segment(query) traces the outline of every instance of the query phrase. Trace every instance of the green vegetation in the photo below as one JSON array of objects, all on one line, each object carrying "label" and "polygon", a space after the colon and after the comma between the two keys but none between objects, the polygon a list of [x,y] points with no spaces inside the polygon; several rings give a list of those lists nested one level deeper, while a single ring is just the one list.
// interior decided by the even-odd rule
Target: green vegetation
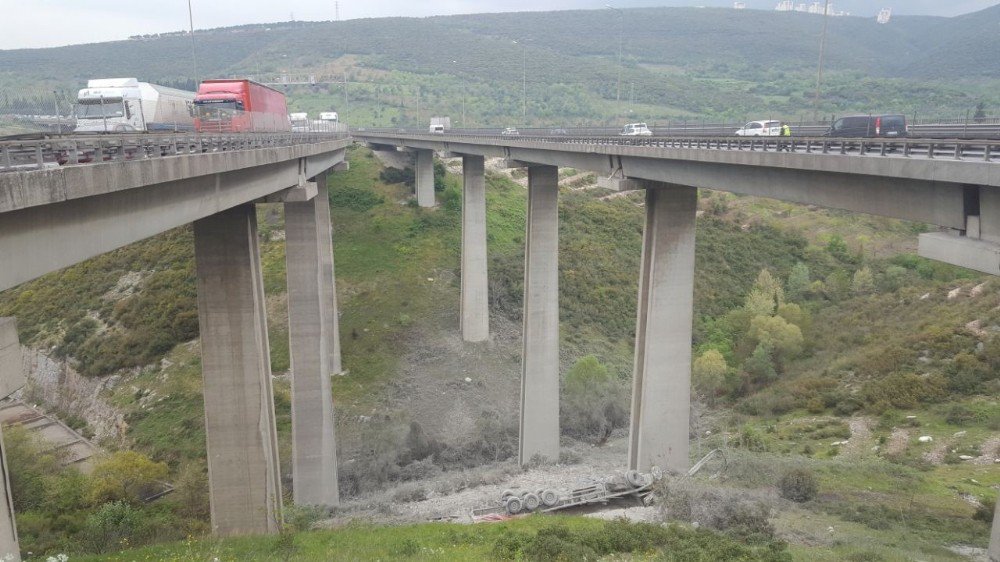
[{"label": "green vegetation", "polygon": [[[926,554],[932,542],[982,545],[987,529],[982,513],[997,482],[991,468],[962,459],[986,454],[983,445],[1000,430],[1000,412],[996,404],[1000,353],[994,281],[892,249],[911,242],[918,226],[702,191],[698,220],[694,387],[711,407],[704,446],[727,447],[740,458],[725,483],[749,491],[762,486],[780,488],[814,519],[864,538],[864,549],[822,544],[808,551],[832,561],[912,539],[910,554]],[[123,377],[105,396],[127,422],[123,445],[149,457],[115,457],[129,469],[84,477],[49,468],[24,471],[22,502],[17,508],[26,547],[51,554],[66,549],[97,551],[202,534],[207,523],[203,413],[197,333],[173,329],[177,318],[195,318],[190,230],[178,229],[0,294],[0,314],[18,315],[23,339],[33,346],[54,349],[89,375]],[[334,379],[342,460],[341,491],[348,498],[404,481],[398,502],[428,497],[422,478],[508,458],[516,452],[517,420],[496,404],[477,404],[462,440],[455,440],[390,398],[408,383],[404,354],[455,330],[458,293],[460,194],[458,179],[438,168],[440,207],[431,210],[414,207],[407,174],[387,170],[366,148],[349,151],[350,171],[330,177],[345,376]],[[602,443],[625,425],[643,211],[636,195],[601,200],[606,191],[564,187],[560,199],[560,306],[564,379],[561,414],[566,436]],[[518,324],[522,297],[525,189],[492,171],[487,176],[491,306],[495,328]],[[673,518],[698,522],[735,537],[726,547],[747,559],[781,559],[788,555],[772,538],[807,523],[788,523],[787,506],[728,501],[728,495],[677,492],[677,510],[707,500],[730,508]],[[155,547],[138,555],[164,558],[250,552],[312,559],[371,530],[348,529],[341,535],[304,534],[221,543],[209,540]],[[285,321],[283,217],[279,207],[261,206],[259,217],[273,365],[276,375],[289,368]],[[572,525],[550,531],[533,527],[502,546],[526,558],[561,553],[581,558],[610,553]],[[446,544],[402,540],[391,556],[493,557],[498,535],[480,540],[462,534]],[[282,463],[290,457],[289,382],[277,379],[275,400]],[[150,506],[133,500],[144,482],[165,476],[178,490]],[[517,363],[516,343],[496,343],[503,365]],[[948,446],[938,460],[933,446],[916,442],[918,432]],[[50,503],[67,484],[84,492],[65,495],[61,509]],[[863,508],[874,496],[888,511]],[[866,439],[853,432],[861,421],[870,428]],[[641,555],[659,557],[660,541]],[[409,528],[376,531],[407,535]],[[851,450],[842,442],[863,439]]]},{"label": "green vegetation", "polygon": [[83,557],[74,559],[83,562],[90,560],[122,561],[129,560],[259,560],[315,561],[396,559],[446,561],[497,560],[593,560],[611,555],[631,555],[631,559],[669,562],[695,560],[720,560],[766,562],[782,562],[792,560],[783,543],[760,545],[745,545],[711,531],[616,521],[603,522],[586,517],[528,517],[530,518],[490,525],[429,524],[389,527],[355,523],[334,531],[317,531],[279,536],[221,540],[201,539],[151,547],[99,558]]},{"label": "green vegetation", "polygon": [[[603,10],[477,15],[430,18],[392,18],[338,22],[284,22],[200,31],[196,36],[199,67],[205,76],[317,76],[323,84],[287,87],[293,111],[317,112],[336,109],[354,126],[425,126],[431,115],[450,115],[457,127],[614,124],[629,119],[696,123],[704,119],[737,123],[753,118],[811,119],[820,19],[807,14],[686,8],[624,9],[627,38],[619,93],[616,40],[593,40],[616,33]],[[996,29],[1000,8],[952,19],[896,16],[888,27],[864,18],[837,18],[830,20],[826,76],[820,115],[883,110],[902,111],[912,116],[964,117],[981,106],[987,116],[1000,112],[997,90]],[[184,33],[124,42],[0,52],[0,107],[20,108],[15,113],[50,112],[55,96],[65,108],[88,77],[133,76],[193,90],[188,58],[175,55],[191,48]],[[522,71],[527,78],[527,123],[520,123]]]}]

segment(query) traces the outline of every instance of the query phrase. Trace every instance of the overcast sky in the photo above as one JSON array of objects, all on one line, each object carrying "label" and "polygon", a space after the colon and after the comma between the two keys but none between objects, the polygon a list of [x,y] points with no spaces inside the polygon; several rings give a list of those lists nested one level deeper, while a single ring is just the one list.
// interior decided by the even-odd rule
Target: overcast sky
[{"label": "overcast sky", "polygon": [[[0,0],[0,49],[43,47],[121,39],[133,35],[182,30],[188,27],[187,0],[119,0],[115,1],[75,0]],[[507,0],[500,2],[479,0],[340,0],[340,19],[395,16],[418,16],[507,11],[581,9],[602,8],[609,0]],[[209,28],[243,24],[296,20],[333,20],[335,16],[335,0],[192,0],[195,28]],[[872,16],[882,7],[893,7],[896,13],[921,14],[950,16],[977,10],[998,4],[1000,0],[833,0],[836,9],[847,10],[856,15]],[[609,2],[617,7],[639,7],[675,5],[732,6],[731,0],[616,0]],[[745,0],[750,8],[772,9],[777,0]]]}]

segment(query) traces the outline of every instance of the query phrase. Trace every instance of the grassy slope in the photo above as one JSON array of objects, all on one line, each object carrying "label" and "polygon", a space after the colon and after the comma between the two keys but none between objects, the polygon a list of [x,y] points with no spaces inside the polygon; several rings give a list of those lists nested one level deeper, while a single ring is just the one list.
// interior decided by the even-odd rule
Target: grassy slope
[{"label": "grassy slope", "polygon": [[[402,185],[385,185],[377,179],[382,166],[365,149],[351,151],[351,171],[331,178],[344,362],[351,375],[334,380],[339,418],[370,414],[385,404],[385,387],[397,378],[402,354],[427,334],[457,329],[458,218],[456,178],[449,178],[438,209],[424,210],[406,204],[410,191]],[[798,517],[785,522],[795,532],[807,532],[820,521],[852,532],[852,539],[882,551],[928,553],[939,542],[983,543],[985,528],[968,522],[973,508],[957,494],[987,497],[997,475],[990,468],[958,463],[929,469],[920,460],[927,449],[913,442],[919,432],[967,453],[995,433],[988,421],[996,407],[987,400],[962,398],[962,403],[984,413],[981,420],[957,425],[947,423],[950,404],[912,411],[920,419],[903,454],[890,460],[873,452],[861,456],[867,469],[851,473],[839,459],[816,465],[822,476],[824,499],[810,508],[808,526]],[[802,378],[826,376],[851,389],[858,363],[896,348],[907,349],[909,365],[927,345],[935,349],[927,369],[946,370],[955,354],[976,346],[964,325],[973,319],[997,323],[994,287],[976,299],[967,295],[983,278],[948,268],[924,268],[927,279],[908,269],[904,290],[848,299],[836,307],[822,307],[815,319],[812,354],[790,365],[776,392]],[[705,321],[738,305],[764,266],[783,277],[797,260],[807,261],[817,278],[839,265],[821,249],[832,233],[844,236],[853,250],[875,248],[880,255],[913,236],[913,226],[756,200],[705,193],[700,204],[710,212],[722,200],[724,210],[699,219],[696,288],[699,318],[695,336],[704,337]],[[592,352],[626,378],[631,370],[631,349],[642,210],[634,196],[599,202],[592,193],[563,190],[561,201],[561,307],[564,365]],[[190,285],[190,232],[181,229],[60,272],[0,295],[3,312],[22,315],[24,336],[34,345],[65,345],[65,333],[92,309],[109,329],[89,335],[82,348],[100,350],[131,340],[141,350],[158,334],[129,330],[124,311],[147,309],[138,303],[158,303],[150,313],[174,302]],[[170,350],[162,363],[141,369],[113,391],[111,400],[128,413],[129,435],[136,447],[176,466],[204,457],[199,358],[195,343]],[[523,264],[524,188],[490,173],[488,199],[493,308],[517,317]],[[820,463],[837,451],[830,443],[845,436],[806,428],[817,415],[800,409],[780,415],[744,418],[764,436],[765,449],[790,462],[807,456]],[[276,373],[287,368],[287,338],[283,320],[284,261],[280,207],[262,208],[263,261],[270,319],[272,358]],[[100,298],[131,270],[152,271],[137,294],[115,303]],[[287,460],[290,419],[287,382],[275,384],[282,458]],[[908,516],[890,520],[889,528],[871,529],[871,514],[850,511],[876,500]],[[874,429],[869,445],[874,447],[911,413],[893,411]],[[808,551],[830,560],[857,551],[836,542]],[[965,296],[950,300],[944,295],[960,285]],[[927,521],[943,521],[934,534],[926,530]],[[406,412],[398,412],[392,423],[405,423]],[[346,442],[359,436],[341,435]]]}]

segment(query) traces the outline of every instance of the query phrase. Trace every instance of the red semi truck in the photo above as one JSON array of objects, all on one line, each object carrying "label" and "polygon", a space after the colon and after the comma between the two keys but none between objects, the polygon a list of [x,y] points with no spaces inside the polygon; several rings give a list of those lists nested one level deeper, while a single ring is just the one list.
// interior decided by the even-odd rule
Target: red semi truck
[{"label": "red semi truck", "polygon": [[196,113],[195,127],[198,132],[282,132],[291,131],[291,124],[288,116],[285,95],[281,92],[264,85],[245,79],[217,79],[203,81],[199,87],[194,103]]}]

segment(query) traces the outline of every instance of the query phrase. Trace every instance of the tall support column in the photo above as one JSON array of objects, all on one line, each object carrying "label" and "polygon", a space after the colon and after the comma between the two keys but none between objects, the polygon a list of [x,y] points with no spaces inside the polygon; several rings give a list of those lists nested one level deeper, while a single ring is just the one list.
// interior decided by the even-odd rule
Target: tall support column
[{"label": "tall support column", "polygon": [[286,260],[292,387],[292,458],[293,498],[296,505],[336,506],[339,502],[329,346],[333,343],[333,334],[328,333],[330,315],[336,313],[329,300],[329,294],[326,288],[327,270],[332,278],[332,256],[329,252],[329,206],[325,191],[321,191],[317,196],[305,202],[285,202]]},{"label": "tall support column", "polygon": [[680,473],[688,471],[690,391],[695,235],[697,191],[692,187],[652,183],[646,190],[646,215],[639,289],[629,453],[629,468],[645,471],[654,466]]},{"label": "tall support column", "polygon": [[325,311],[324,315],[327,347],[329,372],[333,374],[343,374],[339,326],[339,310],[336,291],[334,257],[332,239],[332,228],[327,178],[327,174],[323,174],[318,177],[317,224],[321,232],[326,234],[320,238],[320,258],[322,262],[321,279]]},{"label": "tall support column", "polygon": [[988,555],[990,562],[1000,562],[1000,497],[998,497],[995,508],[995,512],[992,525],[991,537],[988,549]]},{"label": "tall support column", "polygon": [[537,455],[555,461],[559,458],[559,320],[558,293],[558,168],[554,166],[531,166],[529,172],[524,294],[523,331],[523,347],[519,455],[520,464],[525,464]]},{"label": "tall support column", "polygon": [[281,492],[268,341],[255,209],[252,204],[245,204],[199,220],[194,223],[195,250],[204,389],[205,420],[212,528],[215,534],[225,536],[279,532],[281,522]]},{"label": "tall support column", "polygon": [[433,160],[434,153],[432,150],[416,149],[415,168],[415,176],[416,190],[418,205],[425,208],[434,207],[435,203]]},{"label": "tall support column", "polygon": [[[0,317],[0,398],[5,398],[23,386],[25,381],[21,352],[15,318]],[[0,560],[21,561],[16,528],[15,516],[10,493],[10,483],[5,448],[0,432]]]},{"label": "tall support column", "polygon": [[484,169],[484,157],[464,155],[463,160],[463,174],[464,180],[462,214],[462,258],[461,281],[461,324],[463,339],[468,342],[480,342],[489,339],[489,316],[487,262],[486,205]]}]

